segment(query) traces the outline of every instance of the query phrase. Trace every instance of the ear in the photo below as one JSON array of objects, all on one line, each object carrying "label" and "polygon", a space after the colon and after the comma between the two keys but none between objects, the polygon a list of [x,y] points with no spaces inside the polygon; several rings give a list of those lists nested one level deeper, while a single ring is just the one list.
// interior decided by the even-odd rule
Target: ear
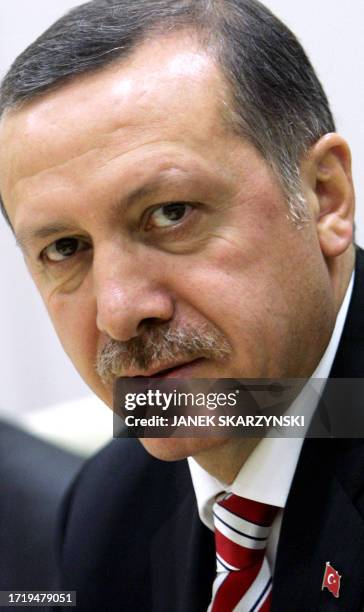
[{"label": "ear", "polygon": [[353,232],[355,205],[355,198],[351,170],[351,154],[348,146],[344,139],[335,133],[330,133],[321,138],[310,150],[303,164],[302,171],[302,177],[306,186],[309,190],[308,200],[316,222],[318,238],[322,252],[325,257],[337,257],[347,250],[353,241]]}]

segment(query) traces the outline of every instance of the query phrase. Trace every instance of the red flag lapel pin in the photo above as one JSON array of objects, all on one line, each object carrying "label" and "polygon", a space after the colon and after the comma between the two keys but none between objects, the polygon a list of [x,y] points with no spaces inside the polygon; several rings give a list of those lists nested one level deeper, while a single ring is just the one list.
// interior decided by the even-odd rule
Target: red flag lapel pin
[{"label": "red flag lapel pin", "polygon": [[341,583],[341,575],[331,566],[330,562],[326,562],[326,565],[323,580],[322,587],[322,591],[326,587],[337,599],[339,596],[340,589]]}]

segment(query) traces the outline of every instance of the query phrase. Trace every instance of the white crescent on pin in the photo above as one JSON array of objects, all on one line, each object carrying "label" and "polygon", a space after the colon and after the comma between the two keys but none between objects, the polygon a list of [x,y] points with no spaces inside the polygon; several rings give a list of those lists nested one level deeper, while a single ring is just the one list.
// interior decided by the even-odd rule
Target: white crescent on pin
[{"label": "white crescent on pin", "polygon": [[333,573],[331,573],[330,575],[329,573],[327,580],[330,585],[334,583],[335,581],[335,577]]}]

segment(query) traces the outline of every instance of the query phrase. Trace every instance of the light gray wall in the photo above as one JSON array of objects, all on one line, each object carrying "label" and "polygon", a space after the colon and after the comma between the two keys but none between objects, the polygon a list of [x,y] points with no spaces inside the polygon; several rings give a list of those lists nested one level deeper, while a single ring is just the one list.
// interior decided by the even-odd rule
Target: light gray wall
[{"label": "light gray wall", "polygon": [[[38,408],[90,394],[63,353],[45,314],[45,310],[26,273],[22,259],[7,228],[0,221],[0,284],[2,291],[0,306],[1,336],[0,363],[0,410],[16,413]],[[265,3],[282,18],[298,35],[317,69],[331,101],[339,130],[351,144],[354,162],[354,176],[357,187],[358,205],[357,221],[359,243],[364,244],[363,202],[364,196],[364,176],[361,151],[364,143],[364,125],[362,114],[364,103],[364,6],[361,0],[351,0],[347,3],[324,0],[307,0],[301,3],[290,0],[270,0]],[[72,0],[2,0],[0,7],[0,75],[4,73],[16,55],[60,15],[78,3]]]}]

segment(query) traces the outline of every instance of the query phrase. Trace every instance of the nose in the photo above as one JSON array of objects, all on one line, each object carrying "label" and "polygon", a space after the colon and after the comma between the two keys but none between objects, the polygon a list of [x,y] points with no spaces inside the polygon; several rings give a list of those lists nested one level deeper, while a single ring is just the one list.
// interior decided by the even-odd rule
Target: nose
[{"label": "nose", "polygon": [[156,325],[167,322],[173,318],[174,308],[174,301],[171,294],[158,277],[162,272],[161,267],[155,264],[148,258],[137,258],[131,254],[113,252],[112,256],[105,254],[94,259],[94,285],[96,294],[97,312],[97,328],[112,339],[125,342],[139,335],[146,324]]}]

